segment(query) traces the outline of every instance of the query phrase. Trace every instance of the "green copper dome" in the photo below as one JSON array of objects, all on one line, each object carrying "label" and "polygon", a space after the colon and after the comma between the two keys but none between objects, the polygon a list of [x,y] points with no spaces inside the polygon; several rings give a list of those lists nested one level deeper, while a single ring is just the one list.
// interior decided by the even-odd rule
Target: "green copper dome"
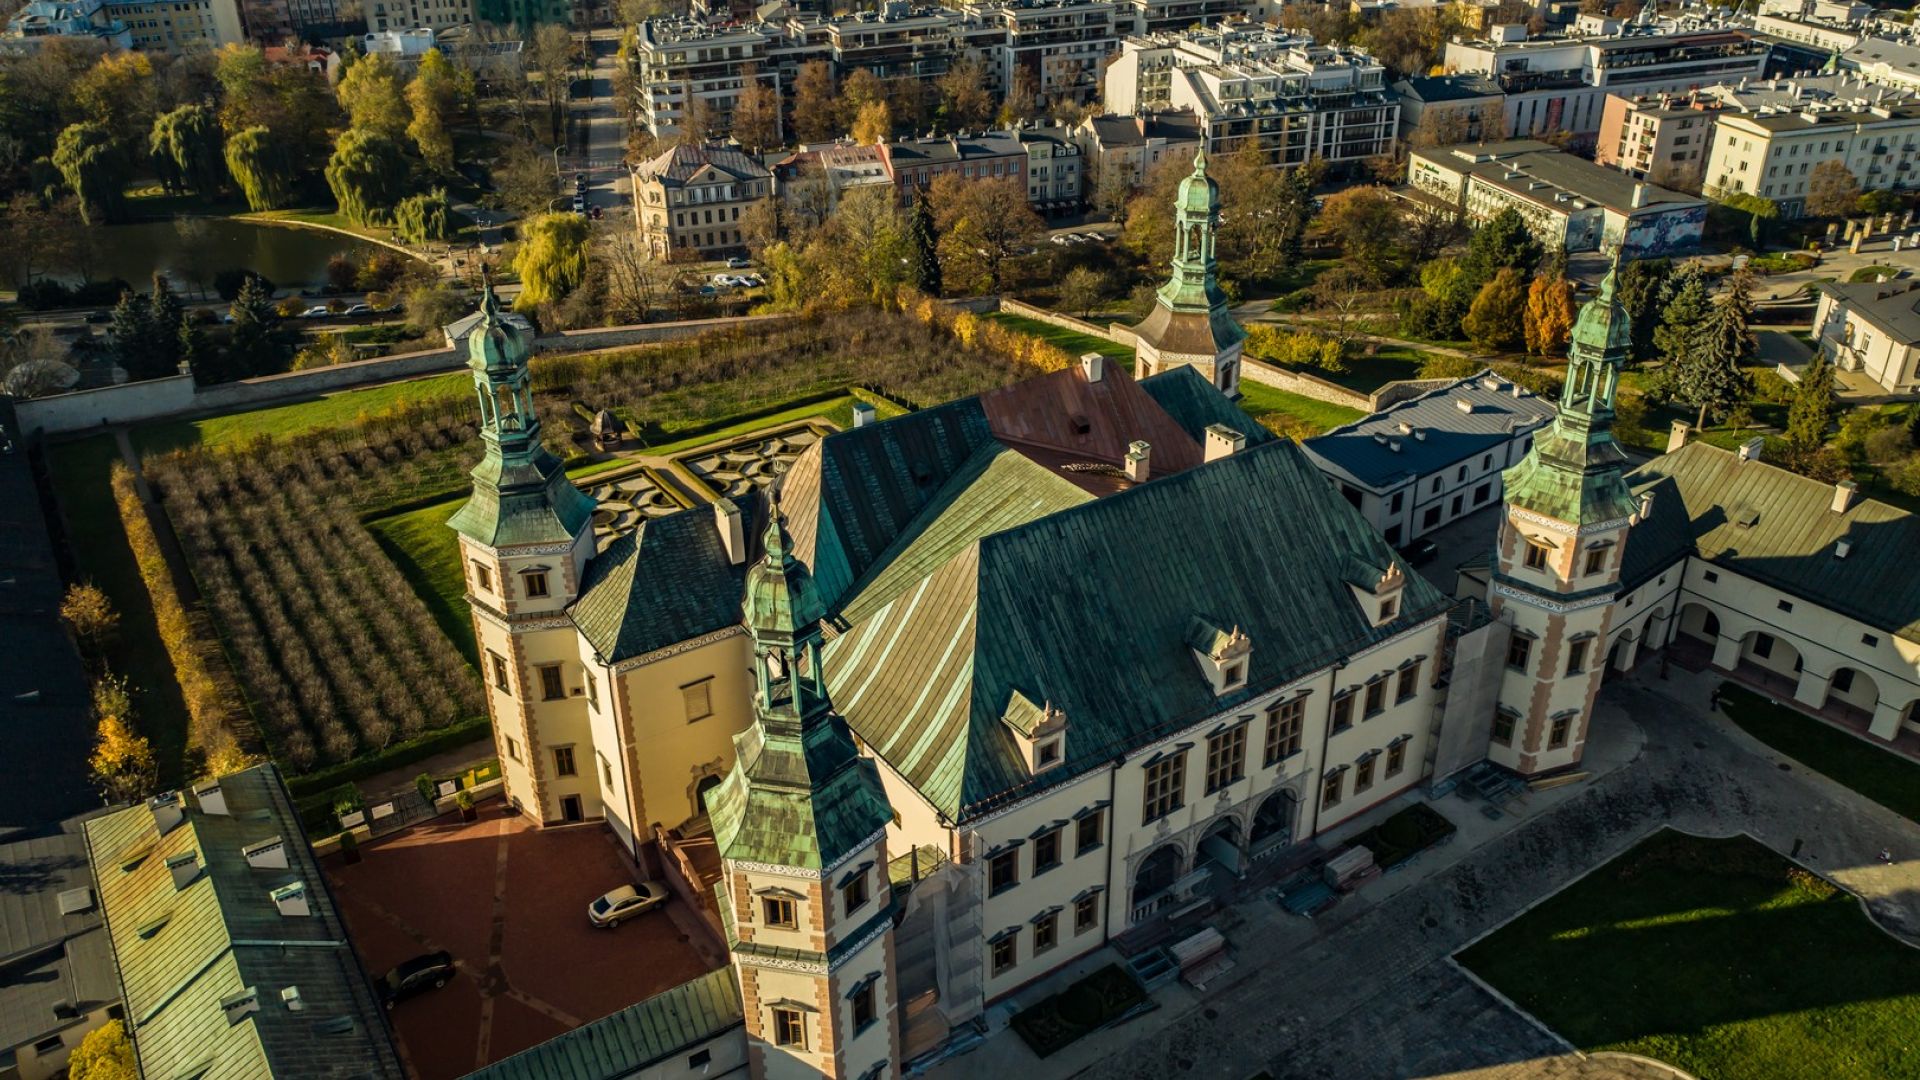
[{"label": "green copper dome", "polygon": [[1570,350],[1593,359],[1617,355],[1624,358],[1631,348],[1632,336],[1631,317],[1617,296],[1617,278],[1620,268],[1618,255],[1603,279],[1596,297],[1581,308],[1571,335]]},{"label": "green copper dome", "polygon": [[1206,156],[1203,148],[1196,152],[1193,172],[1181,181],[1175,203],[1176,209],[1191,214],[1210,215],[1219,207],[1219,190],[1217,182],[1206,174]]},{"label": "green copper dome", "polygon": [[792,636],[800,629],[813,625],[824,617],[825,611],[810,573],[804,563],[795,558],[776,497],[764,539],[765,557],[748,573],[742,619],[749,628]]},{"label": "green copper dome", "polygon": [[531,336],[519,327],[502,319],[497,299],[489,282],[484,289],[480,307],[481,320],[468,335],[468,366],[476,371],[497,371],[522,364],[531,350]]}]

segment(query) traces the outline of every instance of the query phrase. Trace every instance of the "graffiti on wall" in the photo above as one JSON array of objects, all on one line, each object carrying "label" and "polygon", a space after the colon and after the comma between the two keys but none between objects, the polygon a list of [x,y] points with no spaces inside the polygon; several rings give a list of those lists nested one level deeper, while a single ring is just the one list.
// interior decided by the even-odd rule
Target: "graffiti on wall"
[{"label": "graffiti on wall", "polygon": [[1639,215],[1628,219],[1625,241],[1625,253],[1628,258],[1658,257],[1692,249],[1702,241],[1707,214],[1706,205],[1698,204],[1650,214]]}]

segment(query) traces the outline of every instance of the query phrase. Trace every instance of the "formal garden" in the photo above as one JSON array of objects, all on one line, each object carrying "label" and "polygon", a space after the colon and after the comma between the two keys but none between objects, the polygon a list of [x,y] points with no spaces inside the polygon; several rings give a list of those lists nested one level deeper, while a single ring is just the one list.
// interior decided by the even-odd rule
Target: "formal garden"
[{"label": "formal garden", "polygon": [[1459,963],[1583,1051],[1618,1051],[1656,1058],[1706,1080],[1763,1080],[1817,1074],[1864,1080],[1916,1076],[1912,1034],[1920,1028],[1920,952],[1889,936],[1866,916],[1857,898],[1746,836],[1712,840],[1664,829],[1458,954]]}]

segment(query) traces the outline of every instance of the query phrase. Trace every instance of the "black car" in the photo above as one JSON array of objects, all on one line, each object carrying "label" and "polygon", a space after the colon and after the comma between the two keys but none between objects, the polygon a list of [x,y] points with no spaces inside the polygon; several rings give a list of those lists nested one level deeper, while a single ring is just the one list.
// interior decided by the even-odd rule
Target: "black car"
[{"label": "black car", "polygon": [[1410,565],[1417,566],[1422,565],[1432,560],[1438,554],[1438,547],[1430,538],[1419,538],[1399,548],[1399,552],[1407,561]]},{"label": "black car", "polygon": [[453,957],[444,950],[415,957],[396,966],[378,981],[377,988],[385,1008],[392,1009],[397,1002],[432,989],[443,987],[456,971]]}]

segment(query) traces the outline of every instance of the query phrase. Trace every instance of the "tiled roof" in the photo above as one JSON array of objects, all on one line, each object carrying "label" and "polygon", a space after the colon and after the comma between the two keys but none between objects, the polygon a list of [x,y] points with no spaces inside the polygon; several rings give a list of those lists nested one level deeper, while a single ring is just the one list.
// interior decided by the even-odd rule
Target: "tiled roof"
[{"label": "tiled roof", "polygon": [[749,180],[769,177],[769,171],[751,156],[737,149],[680,144],[650,160],[639,169],[644,177],[658,180],[669,186],[678,186],[696,178],[704,171],[710,168],[735,180]]},{"label": "tiled roof", "polygon": [[737,982],[731,967],[721,968],[647,998],[631,1006],[469,1074],[468,1080],[621,1080],[743,1025],[743,1011]]},{"label": "tiled roof", "polygon": [[[635,530],[614,540],[589,562],[578,599],[568,612],[584,637],[609,663],[624,660],[738,624],[747,566],[757,551],[737,565],[728,560],[710,505],[642,522]],[[757,544],[755,524],[764,518],[763,500],[756,494],[733,499],[741,511],[746,541]]]},{"label": "tiled roof", "polygon": [[1310,454],[1335,466],[1370,488],[1383,491],[1410,479],[1430,474],[1483,453],[1554,418],[1554,402],[1517,386],[1488,369],[1446,386],[1441,386],[1304,442]]},{"label": "tiled roof", "polygon": [[[1700,557],[1910,641],[1920,641],[1920,573],[1913,572],[1914,553],[1920,550],[1920,528],[1912,514],[1876,500],[1861,499],[1842,514],[1832,511],[1834,487],[1761,461],[1740,461],[1738,454],[1697,442],[1652,460],[1628,478],[1635,491],[1654,493],[1650,531],[1645,523],[1628,536],[1625,572],[1645,575],[1649,566],[1668,565],[1690,546]],[[1644,538],[1652,540],[1644,557],[1634,551]],[[1837,556],[1837,544],[1844,539],[1849,547],[1844,558]]]},{"label": "tiled roof", "polygon": [[[1400,620],[1374,630],[1341,579],[1350,558],[1384,565],[1395,557],[1382,538],[1330,488],[1292,442],[1270,441],[1214,462],[991,532],[990,518],[963,513],[972,504],[994,504],[997,493],[958,493],[931,507],[891,558],[927,566],[920,552],[930,545],[953,553],[914,582],[876,575],[845,606],[857,619],[829,646],[826,670],[833,699],[857,735],[941,810],[958,820],[1009,794],[1067,779],[1280,683],[1446,611],[1447,600],[1410,572]],[[1065,764],[1031,779],[1000,718],[1016,693],[1064,710],[1067,727]],[[1248,689],[1217,699],[1184,644],[1194,617],[1242,628],[1252,641]],[[1018,471],[985,468],[954,481],[993,487],[1018,481]]]},{"label": "tiled roof", "polygon": [[1818,287],[1844,305],[1846,311],[1877,327],[1901,344],[1912,344],[1920,340],[1920,280],[1905,280],[1896,282],[1820,283]]},{"label": "tiled roof", "polygon": [[[228,814],[209,813],[182,795],[183,821],[161,835],[151,806],[137,805],[87,822],[86,829],[91,862],[126,1000],[126,1016],[144,1076],[206,1080],[335,1080],[404,1077],[370,984],[359,966],[286,790],[272,765],[259,765],[220,780]],[[289,866],[284,869],[255,869],[241,849],[278,837]],[[271,892],[299,882],[311,915],[281,915]],[[258,1010],[230,1019],[224,1003],[251,990],[257,995]],[[201,869],[181,888],[169,863],[191,857]],[[283,994],[296,987],[299,1010],[289,1008]]]}]

